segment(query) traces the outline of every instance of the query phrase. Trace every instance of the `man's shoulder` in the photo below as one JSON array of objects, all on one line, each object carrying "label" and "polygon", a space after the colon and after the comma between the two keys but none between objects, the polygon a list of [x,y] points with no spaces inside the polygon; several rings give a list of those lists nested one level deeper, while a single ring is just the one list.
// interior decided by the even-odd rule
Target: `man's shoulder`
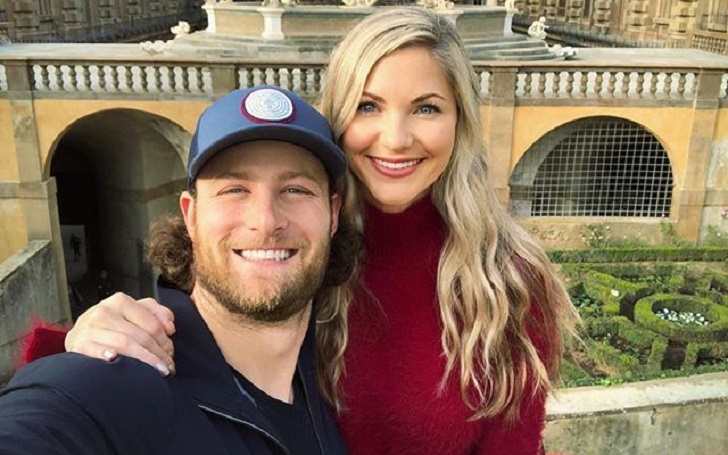
[{"label": "man's shoulder", "polygon": [[[64,353],[41,359],[27,365],[17,372],[5,388],[0,390],[0,404],[27,403],[22,412],[31,415],[31,422],[37,426],[49,425],[47,415],[57,419],[66,416],[84,418],[94,424],[87,428],[80,428],[73,422],[56,424],[72,433],[81,431],[85,435],[93,435],[94,440],[103,439],[116,453],[125,454],[156,453],[174,453],[173,449],[195,442],[186,438],[192,425],[201,421],[192,402],[182,399],[172,386],[170,381],[164,379],[153,368],[133,359],[121,357],[111,363],[71,353]],[[4,416],[11,421],[19,417],[12,413]],[[187,420],[180,420],[179,412],[184,412]],[[52,404],[48,402],[49,392],[53,396]]]},{"label": "man's shoulder", "polygon": [[73,353],[62,353],[37,360],[23,367],[16,373],[2,393],[7,393],[15,389],[40,387],[53,389],[75,401],[85,408],[97,408],[101,411],[105,406],[128,407],[140,402],[164,404],[165,399],[171,400],[169,385],[155,369],[139,361],[121,356],[112,362],[96,359]]}]

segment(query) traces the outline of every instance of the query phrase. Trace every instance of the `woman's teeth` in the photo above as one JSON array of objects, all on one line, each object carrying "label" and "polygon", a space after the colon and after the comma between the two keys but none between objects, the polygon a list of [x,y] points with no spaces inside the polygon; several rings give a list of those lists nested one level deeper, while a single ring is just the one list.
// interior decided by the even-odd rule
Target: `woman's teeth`
[{"label": "woman's teeth", "polygon": [[418,164],[423,160],[419,159],[416,159],[408,161],[395,163],[382,160],[381,159],[373,158],[374,161],[379,165],[388,169],[396,170],[400,170],[414,166]]}]

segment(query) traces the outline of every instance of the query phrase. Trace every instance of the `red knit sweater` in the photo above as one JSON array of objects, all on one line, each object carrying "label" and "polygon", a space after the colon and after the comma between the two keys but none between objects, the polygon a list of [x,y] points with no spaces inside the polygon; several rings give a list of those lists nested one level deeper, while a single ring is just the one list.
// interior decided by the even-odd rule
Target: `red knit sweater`
[{"label": "red knit sweater", "polygon": [[[451,379],[442,393],[437,392],[443,375],[445,362],[440,342],[441,328],[436,290],[437,263],[446,235],[446,228],[433,204],[426,198],[399,214],[386,214],[368,206],[365,222],[365,262],[363,268],[363,280],[370,294],[359,292],[350,311],[350,338],[346,356],[346,374],[342,382],[347,411],[341,416],[340,423],[352,455],[382,455],[431,454],[446,455],[487,454],[532,455],[539,454],[545,415],[545,401],[543,397],[524,403],[520,422],[509,428],[501,418],[467,422],[472,413],[463,403],[456,375]],[[376,296],[378,303],[369,296]]]},{"label": "red knit sweater", "polygon": [[[342,383],[347,411],[340,417],[340,424],[352,455],[405,455],[410,454],[461,455],[539,455],[545,415],[545,400],[542,395],[533,400],[524,400],[520,421],[511,427],[500,418],[468,422],[471,412],[463,403],[455,375],[441,394],[437,391],[445,368],[440,341],[441,330],[435,284],[439,254],[446,236],[446,228],[428,197],[399,214],[385,214],[372,207],[367,207],[363,280],[369,292],[359,292],[350,311],[350,340],[346,355],[347,367]],[[63,331],[36,329],[33,333],[36,339],[27,346],[25,357],[27,361],[63,350]]]}]

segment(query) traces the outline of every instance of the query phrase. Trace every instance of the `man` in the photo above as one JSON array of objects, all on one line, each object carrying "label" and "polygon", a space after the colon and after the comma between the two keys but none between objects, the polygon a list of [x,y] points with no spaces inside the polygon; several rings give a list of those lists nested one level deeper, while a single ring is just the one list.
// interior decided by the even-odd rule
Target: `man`
[{"label": "man", "polygon": [[328,122],[297,95],[272,86],[236,91],[212,104],[202,115],[193,136],[188,165],[188,189],[180,196],[180,206],[192,249],[191,293],[160,287],[158,299],[175,313],[176,374],[165,380],[149,366],[123,356],[109,363],[73,354],[62,354],[38,360],[22,369],[0,394],[0,454],[335,454],[346,452],[329,410],[318,392],[314,376],[312,299],[321,287],[329,260],[330,241],[337,229],[340,197],[334,190],[347,168],[343,152],[334,144]]}]

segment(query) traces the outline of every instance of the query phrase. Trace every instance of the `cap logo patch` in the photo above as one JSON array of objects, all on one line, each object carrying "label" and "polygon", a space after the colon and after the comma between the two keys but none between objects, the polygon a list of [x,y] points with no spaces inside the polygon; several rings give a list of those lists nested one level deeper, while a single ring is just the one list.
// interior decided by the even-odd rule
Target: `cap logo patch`
[{"label": "cap logo patch", "polygon": [[272,89],[261,89],[252,92],[244,99],[242,108],[243,114],[251,120],[261,122],[284,122],[291,121],[294,114],[294,107],[290,98],[280,91]]}]

